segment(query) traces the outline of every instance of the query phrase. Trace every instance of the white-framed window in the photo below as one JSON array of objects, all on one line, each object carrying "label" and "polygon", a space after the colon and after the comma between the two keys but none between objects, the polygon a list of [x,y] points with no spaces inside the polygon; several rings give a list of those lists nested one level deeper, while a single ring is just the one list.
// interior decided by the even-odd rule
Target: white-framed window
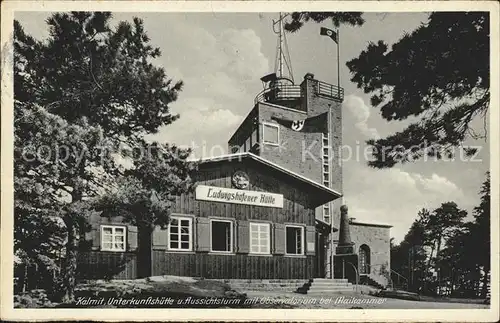
[{"label": "white-framed window", "polygon": [[229,253],[233,253],[233,222],[229,220],[215,219],[211,219],[210,222],[211,248],[211,252]]},{"label": "white-framed window", "polygon": [[263,143],[266,144],[275,145],[279,145],[279,126],[278,124],[270,123],[263,123]]},{"label": "white-framed window", "polygon": [[330,208],[329,204],[325,204],[323,207],[323,214],[324,220],[326,223],[330,223]]},{"label": "white-framed window", "polygon": [[105,225],[101,225],[101,250],[106,251],[113,251],[122,252],[126,251],[126,227],[124,226]]},{"label": "white-framed window", "polygon": [[304,255],[304,226],[287,225],[285,226],[286,234],[286,255]]},{"label": "white-framed window", "polygon": [[250,253],[255,254],[270,254],[270,223],[253,223],[251,222],[249,227],[250,233]]},{"label": "white-framed window", "polygon": [[192,224],[193,220],[191,217],[175,216],[171,216],[171,221],[168,227],[168,250],[173,251],[192,251],[193,239],[193,233]]}]

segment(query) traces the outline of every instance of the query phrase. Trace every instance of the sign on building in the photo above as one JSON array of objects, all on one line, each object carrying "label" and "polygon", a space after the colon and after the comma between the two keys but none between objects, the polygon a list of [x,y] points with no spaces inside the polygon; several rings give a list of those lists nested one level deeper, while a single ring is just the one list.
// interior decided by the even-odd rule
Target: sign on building
[{"label": "sign on building", "polygon": [[262,206],[268,207],[283,208],[283,194],[278,194],[263,192],[235,189],[218,187],[202,185],[198,185],[195,192],[197,200],[201,200],[218,202]]}]

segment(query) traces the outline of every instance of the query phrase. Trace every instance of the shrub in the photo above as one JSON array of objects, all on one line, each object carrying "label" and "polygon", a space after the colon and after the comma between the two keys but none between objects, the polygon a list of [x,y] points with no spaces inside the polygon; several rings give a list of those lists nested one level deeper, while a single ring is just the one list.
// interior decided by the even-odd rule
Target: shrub
[{"label": "shrub", "polygon": [[49,307],[53,307],[57,304],[52,303],[49,299],[46,291],[42,289],[37,289],[15,295],[14,296],[14,308],[32,308]]}]

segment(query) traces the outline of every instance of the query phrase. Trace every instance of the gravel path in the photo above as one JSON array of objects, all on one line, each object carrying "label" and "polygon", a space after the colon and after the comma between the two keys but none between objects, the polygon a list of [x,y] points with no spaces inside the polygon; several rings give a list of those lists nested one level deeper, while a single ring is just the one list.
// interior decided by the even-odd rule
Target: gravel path
[{"label": "gravel path", "polygon": [[381,298],[367,295],[355,294],[335,294],[313,297],[305,295],[293,293],[257,291],[248,291],[247,295],[255,308],[296,308],[319,309],[330,309],[334,308],[345,309],[355,308],[372,309],[461,309],[465,308],[478,309],[487,309],[490,305],[478,304],[456,303],[435,302],[415,301],[388,298]]}]

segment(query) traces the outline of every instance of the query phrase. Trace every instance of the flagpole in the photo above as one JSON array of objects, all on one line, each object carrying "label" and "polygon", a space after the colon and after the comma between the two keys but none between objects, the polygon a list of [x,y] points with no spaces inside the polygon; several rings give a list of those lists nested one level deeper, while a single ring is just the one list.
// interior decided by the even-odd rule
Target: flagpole
[{"label": "flagpole", "polygon": [[[330,222],[330,274],[332,281],[334,278],[334,220],[334,212],[333,208],[334,204],[330,201],[328,204]],[[328,133],[329,153],[328,157],[329,159],[328,163],[329,175],[329,187],[332,187],[331,183],[333,179],[332,176],[332,160],[331,156],[332,152],[332,146],[331,142],[333,134],[332,130],[331,115],[331,104],[328,104],[328,114],[327,123]]]},{"label": "flagpole", "polygon": [[337,75],[337,82],[338,90],[337,88],[338,94],[339,99],[340,97],[340,49],[339,51],[340,43],[340,37],[339,28],[337,28]]},{"label": "flagpole", "polygon": [[[331,215],[331,261],[331,280],[335,279],[334,274],[334,257],[335,253],[334,246],[335,246],[334,241],[334,227],[333,214],[334,216],[333,208],[330,209]],[[340,39],[339,28],[337,28],[337,43],[337,95],[339,99],[340,97],[340,49],[339,51],[340,43]],[[330,118],[331,111],[331,107],[329,104],[329,116]],[[333,203],[331,203],[332,208],[333,207]],[[338,152],[339,154],[340,152],[340,148]],[[337,157],[340,158],[340,156]]]}]

